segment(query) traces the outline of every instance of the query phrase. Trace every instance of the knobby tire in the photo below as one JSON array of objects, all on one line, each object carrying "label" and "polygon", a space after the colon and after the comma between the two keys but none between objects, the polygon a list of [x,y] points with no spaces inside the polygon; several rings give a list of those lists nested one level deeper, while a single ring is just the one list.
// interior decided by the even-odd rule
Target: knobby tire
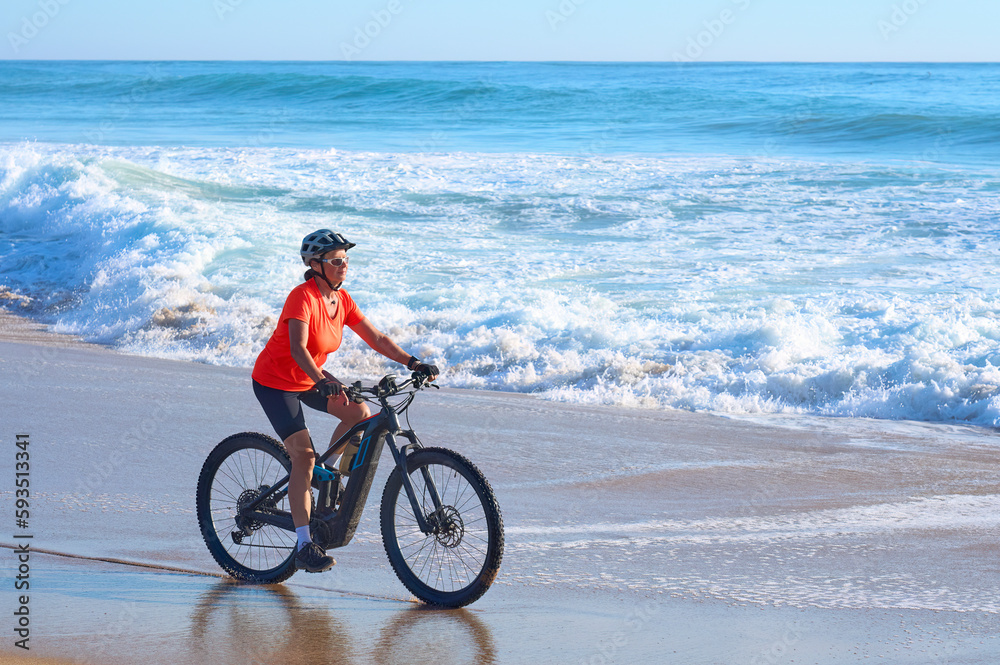
[{"label": "knobby tire", "polygon": [[498,573],[503,554],[504,541],[502,515],[489,483],[475,465],[456,452],[441,448],[422,448],[408,455],[408,474],[425,516],[436,511],[422,471],[427,470],[445,508],[440,512],[449,528],[436,534],[424,534],[419,530],[397,466],[388,478],[381,502],[381,528],[384,546],[393,569],[406,588],[425,603],[459,608],[475,601],[487,591]]},{"label": "knobby tire", "polygon": [[[237,505],[241,498],[246,501],[254,492],[272,486],[291,470],[291,461],[282,444],[269,436],[249,432],[230,436],[217,445],[205,461],[198,480],[196,499],[198,520],[204,540],[212,556],[225,571],[237,580],[263,584],[283,582],[297,572],[294,560],[296,540],[294,533],[266,524],[254,524],[238,545],[232,538],[233,531],[237,531]],[[272,508],[289,511],[287,497]]]}]

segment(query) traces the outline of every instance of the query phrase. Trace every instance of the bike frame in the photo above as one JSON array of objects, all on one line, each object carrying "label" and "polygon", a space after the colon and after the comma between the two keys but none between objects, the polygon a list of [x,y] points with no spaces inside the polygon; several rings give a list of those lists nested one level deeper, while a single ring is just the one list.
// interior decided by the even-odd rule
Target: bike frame
[{"label": "bike frame", "polygon": [[[407,471],[407,457],[410,452],[422,446],[412,430],[402,430],[394,407],[387,402],[389,395],[379,395],[378,400],[382,408],[378,413],[356,424],[322,455],[316,461],[321,463],[350,440],[356,434],[361,432],[361,442],[352,464],[346,485],[341,496],[339,508],[327,514],[312,514],[311,523],[318,519],[324,522],[327,532],[323,545],[326,549],[343,547],[351,541],[363,512],[383,447],[387,445],[392,453],[396,467],[402,472],[402,483],[421,531],[425,534],[433,533],[433,527],[427,519],[416,496]],[[293,533],[295,529],[290,513],[283,511],[261,510],[261,504],[273,498],[275,504],[287,495],[288,474],[282,478],[245,507],[241,517],[275,526]],[[441,508],[441,501],[429,473],[422,468],[423,478],[436,512]],[[397,447],[396,439],[397,434],[410,442]],[[325,482],[338,482],[339,474],[334,474],[334,478]]]}]

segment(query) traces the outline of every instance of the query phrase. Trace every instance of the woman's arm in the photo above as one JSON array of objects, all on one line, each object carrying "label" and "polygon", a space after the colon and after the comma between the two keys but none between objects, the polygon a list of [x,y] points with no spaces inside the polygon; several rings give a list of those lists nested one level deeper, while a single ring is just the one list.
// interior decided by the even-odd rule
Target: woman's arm
[{"label": "woman's arm", "polygon": [[300,367],[314,382],[318,383],[327,377],[321,369],[317,366],[307,349],[307,345],[309,334],[307,322],[296,319],[289,319],[287,324],[289,329],[290,352],[293,358]]},{"label": "woman's arm", "polygon": [[353,331],[361,337],[370,347],[389,359],[405,365],[409,362],[411,355],[406,352],[391,339],[372,325],[370,321],[366,318],[356,325],[351,327]]}]

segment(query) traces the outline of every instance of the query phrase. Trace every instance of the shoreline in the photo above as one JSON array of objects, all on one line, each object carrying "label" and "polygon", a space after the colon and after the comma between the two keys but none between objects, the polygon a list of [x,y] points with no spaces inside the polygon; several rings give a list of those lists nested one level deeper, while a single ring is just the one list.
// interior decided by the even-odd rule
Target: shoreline
[{"label": "shoreline", "polygon": [[[951,432],[960,437],[1000,434],[1000,428],[955,421],[927,421],[805,414],[768,413],[752,414],[698,411],[665,407],[657,408],[632,407],[609,404],[590,404],[546,399],[535,394],[487,389],[457,388],[444,386],[442,394],[452,393],[460,395],[494,397],[498,399],[530,400],[563,407],[569,409],[624,412],[641,418],[645,414],[684,414],[726,420],[750,425],[795,430],[813,428],[858,429],[863,437],[866,433],[919,436],[921,429]],[[43,348],[67,348],[114,354],[120,357],[204,367],[214,367],[249,374],[250,368],[224,365],[215,365],[187,360],[122,353],[110,346],[86,341],[74,335],[52,332],[51,326],[12,312],[0,307],[0,342],[25,344]]]},{"label": "shoreline", "polygon": [[85,341],[76,336],[50,331],[51,326],[22,315],[20,315],[0,307],[0,341],[28,344],[59,348],[76,348],[99,349],[114,352],[110,347]]},{"label": "shoreline", "polygon": [[[32,653],[110,665],[131,663],[138,648],[148,664],[246,663],[245,639],[274,617],[286,622],[271,632],[261,662],[275,662],[288,649],[288,662],[316,662],[315,643],[354,655],[350,662],[394,662],[382,656],[432,629],[476,648],[467,662],[658,662],[676,651],[678,663],[764,663],[769,655],[824,664],[857,662],[861,654],[916,665],[937,656],[986,665],[1000,656],[1000,578],[993,535],[1000,526],[1000,487],[995,470],[996,437],[946,426],[821,420],[780,427],[770,418],[755,423],[711,414],[564,404],[523,394],[449,389],[421,392],[410,418],[424,445],[454,448],[484,471],[503,511],[506,541],[501,573],[487,595],[465,610],[429,613],[413,603],[387,563],[381,539],[378,504],[392,461],[383,458],[354,541],[336,553],[337,566],[320,576],[298,574],[282,585],[246,588],[224,579],[198,533],[194,494],[202,463],[215,444],[236,431],[271,431],[250,389],[246,369],[120,354],[86,343],[45,345],[48,333],[35,329],[32,342],[0,340],[0,400],[9,410],[2,438],[30,434],[32,560]],[[333,420],[309,413],[306,420],[321,443]],[[334,626],[310,640],[292,626]]]}]

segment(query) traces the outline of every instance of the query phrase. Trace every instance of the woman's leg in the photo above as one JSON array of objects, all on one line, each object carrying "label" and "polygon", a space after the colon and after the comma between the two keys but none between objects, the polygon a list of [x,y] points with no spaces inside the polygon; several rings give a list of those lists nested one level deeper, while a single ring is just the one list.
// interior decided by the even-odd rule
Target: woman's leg
[{"label": "woman's leg", "polygon": [[316,456],[311,445],[308,430],[302,429],[284,439],[284,444],[292,460],[289,483],[288,500],[298,541],[298,548],[295,558],[296,566],[309,572],[322,572],[335,565],[334,559],[326,554],[321,544],[314,543],[311,538],[310,519],[311,493],[310,485]]},{"label": "woman's leg", "polygon": [[368,418],[371,414],[367,404],[352,402],[343,396],[327,399],[327,411],[340,420],[331,437],[330,443],[331,447],[352,427],[364,419]]},{"label": "woman's leg", "polygon": [[291,459],[292,467],[290,474],[288,498],[290,510],[296,527],[307,526],[310,518],[310,501],[309,492],[315,456],[305,424],[302,407],[297,393],[266,387],[253,380],[253,390],[270,422],[281,439]]},{"label": "woman's leg", "polygon": [[[317,455],[311,444],[308,429],[302,429],[288,436],[283,442],[292,462],[289,484],[288,499],[294,525],[298,528],[309,524],[311,503],[310,499],[312,475]],[[354,403],[342,396],[326,400],[327,411],[341,421],[335,429],[330,442],[331,446],[352,427],[359,422],[370,416],[370,411],[366,403]],[[308,404],[314,406],[309,399]]]},{"label": "woman's leg", "polygon": [[290,456],[292,463],[290,474],[288,496],[289,505],[295,527],[301,527],[309,524],[310,518],[310,485],[316,456],[311,444],[308,430],[300,430],[284,439],[284,445]]}]

